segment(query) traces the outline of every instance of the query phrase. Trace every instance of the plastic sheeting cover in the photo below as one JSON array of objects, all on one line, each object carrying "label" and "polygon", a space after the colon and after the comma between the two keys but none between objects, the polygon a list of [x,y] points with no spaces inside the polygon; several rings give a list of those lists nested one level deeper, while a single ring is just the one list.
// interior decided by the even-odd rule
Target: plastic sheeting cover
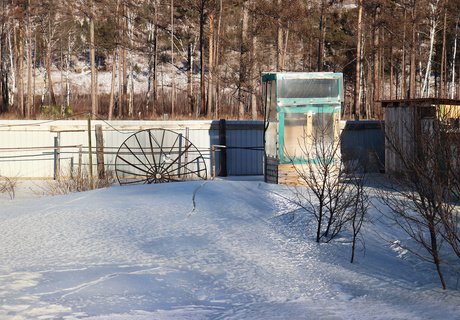
[{"label": "plastic sheeting cover", "polygon": [[339,96],[339,79],[279,79],[278,82],[278,97],[281,98],[335,98]]}]

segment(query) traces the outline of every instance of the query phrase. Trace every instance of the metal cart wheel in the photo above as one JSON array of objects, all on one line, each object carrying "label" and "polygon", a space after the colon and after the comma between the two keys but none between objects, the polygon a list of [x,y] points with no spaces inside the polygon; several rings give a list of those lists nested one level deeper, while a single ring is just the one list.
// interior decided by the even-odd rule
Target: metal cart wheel
[{"label": "metal cart wheel", "polygon": [[160,183],[203,179],[207,179],[207,171],[205,162],[203,157],[199,150],[186,138],[182,135],[170,130],[160,129],[147,129],[135,133],[128,137],[122,144],[118,150],[115,161],[115,169],[118,182],[122,185],[127,184],[143,184]]}]

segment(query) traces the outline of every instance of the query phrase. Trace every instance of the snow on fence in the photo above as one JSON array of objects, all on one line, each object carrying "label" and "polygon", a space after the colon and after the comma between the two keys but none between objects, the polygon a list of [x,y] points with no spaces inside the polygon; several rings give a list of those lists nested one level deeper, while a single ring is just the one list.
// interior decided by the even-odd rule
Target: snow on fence
[{"label": "snow on fence", "polygon": [[[104,165],[106,172],[114,171],[115,158],[119,147],[132,134],[140,130],[158,128],[171,130],[183,135],[193,143],[203,155],[207,166],[208,176],[218,173],[226,173],[221,166],[224,153],[227,160],[226,169],[228,175],[263,175],[263,122],[257,121],[135,121],[119,120],[115,121],[90,120],[93,172],[97,173],[95,126],[102,126],[104,154]],[[89,149],[88,120],[51,120],[47,121],[33,120],[0,120],[0,176],[22,179],[53,179],[59,174],[68,175],[81,164],[83,170],[88,169],[89,159]]]}]

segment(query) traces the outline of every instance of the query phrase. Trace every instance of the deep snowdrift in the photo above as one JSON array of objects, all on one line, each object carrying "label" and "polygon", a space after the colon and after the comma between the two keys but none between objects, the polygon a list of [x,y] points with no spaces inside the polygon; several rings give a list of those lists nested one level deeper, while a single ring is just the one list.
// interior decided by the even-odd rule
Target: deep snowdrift
[{"label": "deep snowdrift", "polygon": [[385,239],[396,240],[403,235],[394,230],[388,231],[376,221],[365,230],[366,250],[358,252],[356,264],[349,264],[350,246],[344,241],[318,245],[305,233],[310,227],[303,215],[278,194],[289,195],[287,188],[256,181],[200,181],[170,184],[116,187],[71,195],[2,201],[0,217],[0,319],[246,319],[460,319],[460,292],[451,290],[441,291],[433,272],[422,272],[432,267],[393,250]]}]

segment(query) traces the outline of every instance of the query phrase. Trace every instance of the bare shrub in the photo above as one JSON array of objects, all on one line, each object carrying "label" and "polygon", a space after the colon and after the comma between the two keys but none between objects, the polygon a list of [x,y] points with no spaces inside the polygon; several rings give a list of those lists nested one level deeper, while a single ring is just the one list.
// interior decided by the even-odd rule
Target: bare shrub
[{"label": "bare shrub", "polygon": [[17,181],[15,179],[11,179],[6,177],[0,176],[0,193],[2,194],[6,194],[11,198],[9,199],[14,199],[15,195],[16,185]]},{"label": "bare shrub", "polygon": [[458,127],[451,127],[452,119],[438,112],[435,117],[421,120],[417,132],[405,126],[404,136],[386,124],[386,144],[398,159],[400,164],[399,171],[392,173],[391,185],[381,191],[380,198],[383,203],[390,208],[390,219],[410,237],[412,242],[402,247],[423,260],[434,264],[442,287],[447,288],[443,270],[451,252],[449,248],[460,258],[460,246],[459,219],[460,213],[458,193],[460,170],[458,155],[460,148]]},{"label": "bare shrub", "polygon": [[324,121],[321,126],[317,126],[313,132],[309,133],[305,131],[299,141],[299,145],[302,152],[303,163],[298,165],[298,158],[290,157],[291,162],[302,182],[308,188],[294,187],[295,202],[308,213],[314,216],[316,223],[316,230],[315,241],[320,242],[328,242],[335,238],[340,232],[346,228],[350,229],[352,234],[352,253],[351,262],[353,262],[357,240],[369,206],[369,202],[364,186],[365,176],[357,174],[358,168],[346,170],[340,158],[340,139],[333,138],[332,122]]},{"label": "bare shrub", "polygon": [[44,193],[54,195],[66,194],[85,191],[97,188],[103,188],[111,186],[114,182],[114,177],[112,172],[106,172],[105,177],[101,179],[94,177],[91,179],[88,172],[85,170],[79,172],[75,171],[72,171],[70,176],[64,176],[62,173],[57,180],[49,181],[44,188]]}]

